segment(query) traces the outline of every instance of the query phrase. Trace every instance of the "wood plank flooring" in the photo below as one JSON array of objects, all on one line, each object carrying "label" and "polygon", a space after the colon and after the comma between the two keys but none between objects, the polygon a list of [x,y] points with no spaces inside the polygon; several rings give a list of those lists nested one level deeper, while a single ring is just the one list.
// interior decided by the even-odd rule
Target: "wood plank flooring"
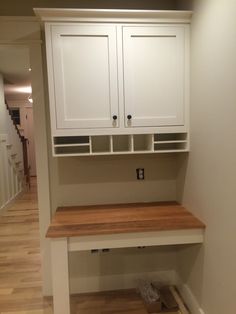
[{"label": "wood plank flooring", "polygon": [[[39,230],[37,200],[36,186],[36,182],[33,180],[31,190],[23,194],[0,218],[0,314],[53,314],[51,298],[43,298],[42,293],[41,268],[39,241]],[[138,295],[133,291],[114,292],[73,296],[71,297],[72,309],[72,314],[147,314],[142,302]]]},{"label": "wood plank flooring", "polygon": [[0,314],[52,314],[52,300],[48,298],[43,298],[42,293],[41,268],[39,241],[39,230],[37,201],[36,180],[33,180],[31,190],[20,196],[8,209],[0,218]]}]

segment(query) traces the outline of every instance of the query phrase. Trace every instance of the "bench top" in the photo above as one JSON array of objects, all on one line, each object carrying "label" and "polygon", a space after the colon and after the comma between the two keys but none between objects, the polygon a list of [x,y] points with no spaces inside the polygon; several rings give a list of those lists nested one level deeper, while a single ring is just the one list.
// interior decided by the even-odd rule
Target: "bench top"
[{"label": "bench top", "polygon": [[181,205],[175,202],[154,202],[152,203],[140,203],[118,204],[84,206],[62,207],[58,208],[47,231],[46,237],[50,238],[77,237],[91,235],[98,235],[141,232],[160,231],[175,230],[198,229],[204,229],[205,225],[185,208]]}]

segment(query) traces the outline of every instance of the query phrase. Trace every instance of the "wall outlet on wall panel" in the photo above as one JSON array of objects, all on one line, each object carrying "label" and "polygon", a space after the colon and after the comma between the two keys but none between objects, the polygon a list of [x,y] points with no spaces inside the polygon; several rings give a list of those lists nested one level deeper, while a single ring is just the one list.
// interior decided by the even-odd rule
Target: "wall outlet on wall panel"
[{"label": "wall outlet on wall panel", "polygon": [[144,178],[144,168],[138,168],[136,169],[137,179],[140,180],[144,180],[145,176]]}]

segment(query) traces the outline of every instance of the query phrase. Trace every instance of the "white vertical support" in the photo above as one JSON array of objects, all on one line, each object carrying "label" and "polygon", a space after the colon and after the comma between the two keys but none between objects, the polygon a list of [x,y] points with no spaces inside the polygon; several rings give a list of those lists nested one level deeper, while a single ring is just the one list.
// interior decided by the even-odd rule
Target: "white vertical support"
[{"label": "white vertical support", "polygon": [[110,144],[109,142],[110,148],[110,153],[113,153],[113,137],[111,134],[109,137]]},{"label": "white vertical support", "polygon": [[129,151],[132,152],[134,151],[134,140],[133,135],[129,135]]},{"label": "white vertical support", "polygon": [[68,247],[67,238],[61,238],[57,239],[51,239],[51,262],[52,274],[53,296],[53,300],[54,314],[70,314],[70,303],[69,280],[68,257]]},{"label": "white vertical support", "polygon": [[148,150],[151,150],[149,151],[154,152],[154,134],[151,134],[149,137]]},{"label": "white vertical support", "polygon": [[89,152],[91,155],[92,151],[92,138],[93,137],[89,136]]}]

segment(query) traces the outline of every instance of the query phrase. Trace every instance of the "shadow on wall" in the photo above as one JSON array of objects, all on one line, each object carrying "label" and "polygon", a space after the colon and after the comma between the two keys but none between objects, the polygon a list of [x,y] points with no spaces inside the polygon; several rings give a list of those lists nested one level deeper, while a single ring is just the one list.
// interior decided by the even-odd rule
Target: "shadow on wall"
[{"label": "shadow on wall", "polygon": [[189,7],[190,0],[132,0],[128,1],[122,0],[99,0],[101,1],[93,0],[66,0],[68,1],[60,0],[49,1],[45,0],[36,0],[32,1],[15,1],[14,6],[12,5],[12,1],[5,2],[3,1],[0,2],[0,9],[1,15],[6,15],[11,16],[16,15],[20,15],[24,16],[29,15],[34,15],[33,11],[33,7],[45,7],[68,8],[90,8],[113,9],[133,9],[166,10],[172,10],[181,9]]},{"label": "shadow on wall", "polygon": [[177,168],[176,166],[177,172],[177,179],[176,183],[177,189],[177,201],[182,204],[183,202],[184,193],[185,187],[186,178],[187,170],[188,166],[189,156],[188,154],[180,154],[179,156],[178,154],[177,164]]},{"label": "shadow on wall", "polygon": [[[70,259],[71,279],[71,291],[78,292],[78,289],[83,289],[83,292],[91,290],[91,286],[94,291],[110,290],[112,286],[117,289],[128,288],[137,286],[137,280],[142,279],[147,279],[158,280],[158,275],[164,272],[173,273],[169,272],[175,268],[176,258],[176,247],[148,247],[144,249],[135,248],[117,249],[104,253],[77,252],[73,252],[73,258]],[[83,287],[77,283],[82,282],[84,283]],[[166,280],[170,279],[167,275],[165,279]]]},{"label": "shadow on wall", "polygon": [[[181,283],[191,289],[194,293],[195,297],[200,305],[202,301],[202,296],[203,290],[202,284],[204,276],[203,269],[204,271],[205,253],[205,243],[198,245],[193,245],[181,246],[178,248],[177,261],[177,268]],[[181,154],[178,158],[177,165],[177,201],[185,206],[184,202],[186,191],[187,190],[195,189],[190,186],[189,185],[192,182],[188,182],[188,187],[186,184],[186,177],[189,170],[190,163],[189,160],[189,155],[185,155]],[[193,208],[189,208],[190,212]],[[207,230],[205,236],[207,238]]]},{"label": "shadow on wall", "polygon": [[205,248],[204,244],[199,245],[193,245],[183,246],[178,249],[178,259],[177,257],[178,265],[178,272],[182,283],[187,284],[190,289],[195,292],[195,297],[200,305],[202,302],[202,296],[203,290],[202,284],[204,276],[204,272]]},{"label": "shadow on wall", "polygon": [[117,182],[128,182],[137,181],[136,174],[136,168],[144,168],[145,172],[145,179],[143,182],[147,181],[176,180],[176,157],[173,153],[169,155],[165,154],[160,156],[154,155],[145,156],[140,155],[124,156],[102,156],[67,158],[58,158],[58,172],[59,184],[67,184],[71,185],[76,184],[96,183]]}]

